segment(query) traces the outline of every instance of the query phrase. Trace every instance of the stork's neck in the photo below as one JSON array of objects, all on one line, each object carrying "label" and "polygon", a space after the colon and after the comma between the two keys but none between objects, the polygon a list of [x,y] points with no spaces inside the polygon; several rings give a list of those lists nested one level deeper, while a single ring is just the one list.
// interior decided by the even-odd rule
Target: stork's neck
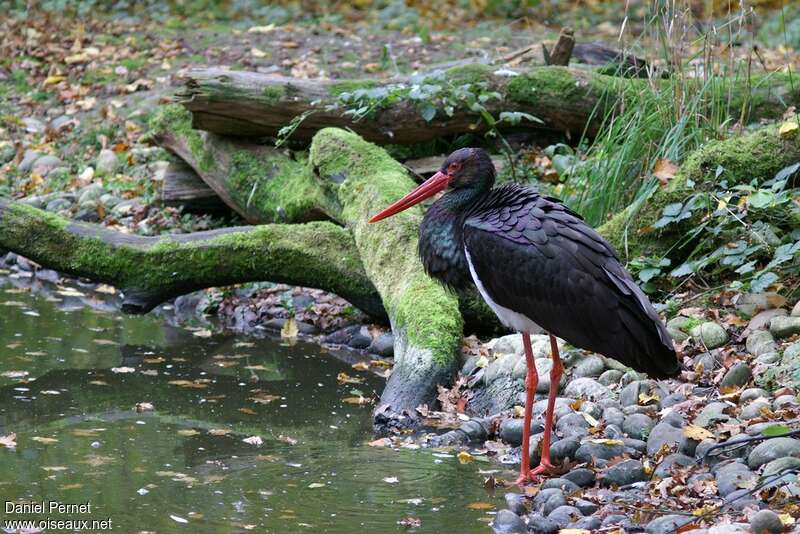
[{"label": "stork's neck", "polygon": [[471,207],[487,193],[489,188],[461,188],[448,192],[435,202],[427,211],[420,227],[419,252],[424,266],[428,274],[453,288],[459,289],[470,285],[472,281],[464,253],[463,232],[463,222]]}]

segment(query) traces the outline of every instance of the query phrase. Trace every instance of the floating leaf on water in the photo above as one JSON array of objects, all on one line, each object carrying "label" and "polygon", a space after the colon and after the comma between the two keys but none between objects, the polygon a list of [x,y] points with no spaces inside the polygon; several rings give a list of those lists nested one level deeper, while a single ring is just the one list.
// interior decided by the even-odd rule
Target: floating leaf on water
[{"label": "floating leaf on water", "polygon": [[104,339],[94,339],[93,342],[98,345],[108,346],[111,345],[119,345],[116,341]]},{"label": "floating leaf on water", "polygon": [[421,519],[409,516],[402,519],[398,521],[398,524],[407,528],[416,528],[420,527],[422,523]]},{"label": "floating leaf on water", "polygon": [[312,483],[308,485],[309,490],[310,489],[313,489],[322,488],[326,486],[326,484],[322,483]]},{"label": "floating leaf on water", "polygon": [[78,437],[98,437],[100,432],[105,431],[105,428],[94,428],[92,429],[74,429],[70,430],[71,434]]},{"label": "floating leaf on water", "polygon": [[92,385],[102,386],[106,386],[110,385],[106,382],[101,380],[93,380],[88,383]]},{"label": "floating leaf on water", "polygon": [[715,436],[713,433],[706,429],[696,425],[690,424],[684,428],[684,436],[685,436],[696,441],[701,441],[705,439],[711,439]]},{"label": "floating leaf on water", "polygon": [[261,446],[263,444],[263,440],[261,437],[257,436],[251,436],[247,438],[244,438],[242,441],[249,444],[257,446]]},{"label": "floating leaf on water", "polygon": [[347,397],[342,399],[342,403],[343,402],[350,404],[361,405],[370,404],[374,401],[370,398],[361,396],[353,396],[351,397]]},{"label": "floating leaf on water", "polygon": [[369,364],[376,367],[380,367],[389,368],[393,367],[393,362],[387,360],[377,359],[375,360],[370,360]]},{"label": "floating leaf on water", "polygon": [[250,347],[254,347],[256,343],[251,342],[247,342],[242,341],[234,343],[233,347],[235,348]]},{"label": "floating leaf on water", "polygon": [[237,410],[239,411],[246,414],[251,415],[257,415],[257,412],[254,410],[250,408],[246,407],[242,407]]},{"label": "floating leaf on water", "polygon": [[111,368],[111,371],[118,374],[133,373],[137,370],[136,369],[131,367],[121,366],[123,367],[117,367]]},{"label": "floating leaf on water", "polygon": [[181,429],[177,431],[177,434],[182,436],[186,436],[188,437],[200,434],[201,433],[194,429]]},{"label": "floating leaf on water", "polygon": [[268,404],[275,400],[282,398],[277,395],[272,395],[261,392],[250,398],[249,399],[257,403],[262,404]]},{"label": "floating leaf on water", "polygon": [[197,389],[207,388],[208,385],[199,381],[199,380],[195,381],[181,380],[175,380],[167,382],[172,385],[176,385],[180,387],[183,387]]},{"label": "floating leaf on water", "polygon": [[340,372],[337,376],[337,381],[341,383],[359,384],[363,382],[363,378],[353,377],[349,376],[346,372]]},{"label": "floating leaf on water", "polygon": [[267,371],[268,369],[259,363],[258,365],[250,365],[244,366],[244,369],[248,370],[257,371]]},{"label": "floating leaf on water", "polygon": [[220,428],[217,428],[213,429],[209,429],[208,432],[210,435],[217,436],[223,436],[231,433],[231,430],[227,429]]},{"label": "floating leaf on water", "polygon": [[286,321],[281,329],[281,336],[283,339],[292,340],[296,339],[298,334],[298,328],[295,320],[293,317],[289,317]]},{"label": "floating leaf on water", "polygon": [[33,442],[34,441],[45,444],[50,444],[58,442],[59,440],[55,438],[45,437],[39,436],[35,436],[31,438]]},{"label": "floating leaf on water", "polygon": [[351,366],[354,370],[359,371],[367,371],[370,369],[370,365],[366,362],[357,362]]},{"label": "floating leaf on water", "polygon": [[14,379],[19,378],[24,378],[30,374],[28,371],[14,370],[11,370],[0,373],[0,377],[1,376]]},{"label": "floating leaf on water", "polygon": [[42,466],[41,468],[46,471],[51,472],[57,472],[64,471],[68,469],[66,466]]},{"label": "floating leaf on water", "polygon": [[399,482],[399,480],[397,477],[393,476],[391,477],[386,477],[381,480],[384,482],[390,484],[395,484]]},{"label": "floating leaf on water", "polygon": [[60,395],[61,393],[60,391],[54,390],[42,390],[40,393],[44,395]]},{"label": "floating leaf on water", "polygon": [[474,510],[487,510],[494,509],[495,505],[488,502],[478,501],[467,504],[467,508]]},{"label": "floating leaf on water", "polygon": [[153,411],[154,407],[152,403],[146,402],[140,402],[135,405],[135,410],[138,412]]},{"label": "floating leaf on water", "polygon": [[166,361],[165,358],[158,356],[160,357],[148,358],[144,358],[144,363],[151,364],[158,364],[162,363]]},{"label": "floating leaf on water", "polygon": [[16,443],[16,434],[12,433],[4,436],[0,436],[0,446],[11,449],[15,449],[17,444]]},{"label": "floating leaf on water", "polygon": [[194,336],[204,338],[208,338],[212,336],[212,334],[211,330],[207,329],[201,329],[193,332],[192,333]]},{"label": "floating leaf on water", "polygon": [[176,522],[184,524],[188,524],[188,520],[179,516],[174,515],[170,514],[169,517]]},{"label": "floating leaf on water", "polygon": [[278,436],[278,440],[291,445],[295,445],[298,443],[298,439],[293,438],[282,434]]},{"label": "floating leaf on water", "polygon": [[116,294],[116,289],[112,286],[104,284],[99,284],[95,289],[96,292],[107,294],[112,294],[110,295]]},{"label": "floating leaf on water", "polygon": [[457,457],[460,463],[464,464],[472,462],[476,459],[476,458],[466,451],[462,451],[458,453]]},{"label": "floating leaf on water", "polygon": [[380,438],[375,440],[368,443],[368,446],[375,447],[383,447],[390,446],[392,441],[388,438]]}]

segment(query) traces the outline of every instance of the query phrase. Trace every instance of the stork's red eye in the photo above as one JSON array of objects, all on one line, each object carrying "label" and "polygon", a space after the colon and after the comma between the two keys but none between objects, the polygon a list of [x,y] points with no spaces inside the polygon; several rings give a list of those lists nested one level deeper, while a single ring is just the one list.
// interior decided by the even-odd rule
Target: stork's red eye
[{"label": "stork's red eye", "polygon": [[461,163],[459,162],[453,162],[448,165],[448,174],[452,174],[458,171],[461,167]]}]

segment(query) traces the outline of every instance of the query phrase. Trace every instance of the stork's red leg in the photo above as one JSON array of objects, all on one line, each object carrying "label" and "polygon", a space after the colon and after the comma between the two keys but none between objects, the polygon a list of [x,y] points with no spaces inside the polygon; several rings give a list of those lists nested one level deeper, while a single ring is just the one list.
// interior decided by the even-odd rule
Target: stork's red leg
[{"label": "stork's red leg", "polygon": [[550,459],[550,449],[554,410],[555,400],[558,394],[560,379],[563,373],[563,367],[561,363],[556,338],[550,334],[551,353],[553,360],[553,366],[550,373],[551,380],[547,408],[545,422],[544,435],[542,441],[542,455],[540,463],[535,469],[531,470],[529,476],[533,477],[553,470],[553,466]]},{"label": "stork's red leg", "polygon": [[518,484],[526,482],[530,480],[530,431],[532,416],[532,412],[534,397],[538,383],[538,375],[535,365],[529,332],[521,332],[525,354],[527,369],[525,382],[526,390],[526,396],[522,439],[520,475],[516,482]]}]

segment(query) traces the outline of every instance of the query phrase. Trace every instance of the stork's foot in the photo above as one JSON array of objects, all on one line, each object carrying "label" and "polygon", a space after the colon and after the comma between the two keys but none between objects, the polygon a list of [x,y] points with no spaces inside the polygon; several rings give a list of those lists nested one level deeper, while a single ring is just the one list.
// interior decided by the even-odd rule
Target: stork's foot
[{"label": "stork's foot", "polygon": [[514,483],[515,485],[522,486],[536,481],[540,477],[544,477],[547,475],[552,475],[557,473],[557,469],[548,460],[542,460],[539,465],[532,469],[529,469],[519,475],[519,476]]}]

